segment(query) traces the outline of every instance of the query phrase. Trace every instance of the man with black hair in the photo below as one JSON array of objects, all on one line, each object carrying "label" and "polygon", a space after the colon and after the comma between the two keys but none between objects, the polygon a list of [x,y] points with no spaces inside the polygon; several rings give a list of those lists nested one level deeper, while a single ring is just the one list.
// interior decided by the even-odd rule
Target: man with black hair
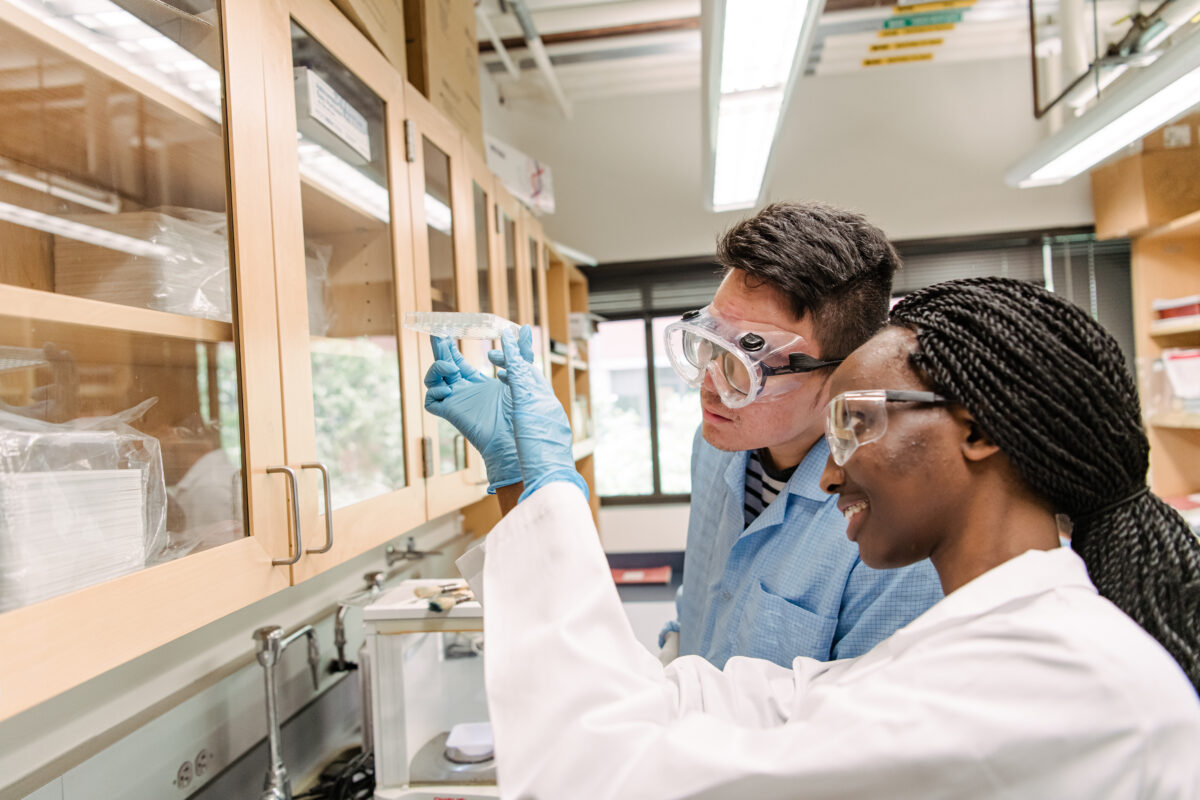
[{"label": "man with black hair", "polygon": [[668,335],[672,361],[683,378],[701,389],[702,422],[694,443],[691,465],[692,497],[682,586],[677,599],[678,616],[660,634],[663,661],[687,654],[701,655],[720,669],[731,656],[757,656],[787,667],[797,655],[826,660],[860,655],[923,612],[942,596],[936,573],[927,560],[901,570],[875,571],[861,562],[856,546],[846,538],[846,520],[819,484],[829,451],[823,436],[829,377],[837,363],[874,334],[886,320],[893,274],[900,259],[884,234],[859,215],[817,204],[776,203],[730,229],[718,244],[717,259],[727,272],[710,305],[674,324]]}]

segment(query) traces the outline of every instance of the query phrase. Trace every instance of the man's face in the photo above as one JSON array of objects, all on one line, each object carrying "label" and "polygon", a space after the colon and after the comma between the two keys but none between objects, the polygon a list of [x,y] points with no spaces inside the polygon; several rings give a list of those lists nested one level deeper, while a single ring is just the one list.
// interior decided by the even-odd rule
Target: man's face
[{"label": "man's face", "polygon": [[[743,408],[731,409],[723,404],[710,376],[706,376],[701,388],[702,434],[708,443],[720,450],[735,451],[770,448],[772,457],[779,467],[788,467],[798,463],[823,432],[823,411],[828,399],[827,388],[830,369],[823,369],[806,375],[772,377],[767,380],[793,383],[796,388],[785,393],[758,399]],[[744,272],[734,269],[726,276],[712,300],[709,312],[726,320],[747,323],[753,329],[775,329],[792,332],[804,338],[807,344],[798,351],[820,357],[820,347],[809,315],[799,320],[792,315],[785,294],[770,286],[751,287],[746,284]]]}]

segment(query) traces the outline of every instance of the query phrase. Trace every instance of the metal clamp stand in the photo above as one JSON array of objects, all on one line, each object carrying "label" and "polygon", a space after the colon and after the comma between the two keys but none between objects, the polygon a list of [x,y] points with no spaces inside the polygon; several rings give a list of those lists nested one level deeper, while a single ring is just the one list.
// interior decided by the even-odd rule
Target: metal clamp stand
[{"label": "metal clamp stand", "polygon": [[284,650],[301,636],[308,637],[308,660],[315,692],[319,687],[319,651],[314,630],[311,625],[306,625],[285,638],[279,626],[267,626],[257,630],[252,634],[257,646],[256,658],[264,668],[270,765],[259,800],[292,800],[290,780],[280,754],[281,734],[276,702],[275,666]]}]

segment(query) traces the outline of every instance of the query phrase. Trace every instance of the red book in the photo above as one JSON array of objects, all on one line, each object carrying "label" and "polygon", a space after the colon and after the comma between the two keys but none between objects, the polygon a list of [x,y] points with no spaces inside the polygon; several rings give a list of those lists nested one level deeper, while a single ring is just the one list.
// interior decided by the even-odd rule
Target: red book
[{"label": "red book", "polygon": [[614,581],[618,584],[670,584],[672,573],[671,565],[664,566],[630,569],[619,569],[615,568],[611,569]]}]

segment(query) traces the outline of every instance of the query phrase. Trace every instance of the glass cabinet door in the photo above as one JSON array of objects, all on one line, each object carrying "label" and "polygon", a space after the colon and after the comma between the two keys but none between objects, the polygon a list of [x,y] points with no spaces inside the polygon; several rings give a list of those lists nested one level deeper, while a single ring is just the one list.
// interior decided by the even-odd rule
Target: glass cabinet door
[{"label": "glass cabinet door", "polygon": [[[410,168],[414,272],[418,305],[433,311],[465,312],[478,311],[476,251],[474,245],[474,197],[463,156],[463,140],[459,130],[411,86],[406,87],[406,110],[410,124],[410,156],[416,156]],[[471,452],[465,438],[446,421],[425,413],[427,510],[431,517],[458,508],[481,496],[483,491],[471,463],[479,458]],[[460,343],[460,349],[478,368],[482,368],[476,343]],[[433,359],[428,337],[422,336],[419,344],[423,364],[427,368]]]},{"label": "glass cabinet door", "polygon": [[270,26],[267,98],[277,106],[272,113],[272,161],[282,165],[276,176],[276,246],[288,464],[302,470],[301,513],[305,555],[292,570],[297,581],[396,535],[397,514],[423,517],[418,450],[410,446],[406,422],[418,396],[415,358],[403,352],[398,334],[401,307],[413,308],[407,281],[397,280],[398,254],[406,251],[408,214],[403,144],[403,101],[398,74],[331,5],[297,1]]},{"label": "glass cabinet door", "polygon": [[526,262],[525,267],[530,288],[531,304],[529,322],[533,328],[534,340],[535,362],[549,376],[548,366],[549,338],[546,322],[547,310],[546,271],[548,262],[543,230],[539,221],[529,212],[523,209],[521,215],[521,220],[524,233]]},{"label": "glass cabinet door", "polygon": [[[497,206],[494,188],[495,180],[484,159],[464,139],[461,179],[471,221],[471,267],[473,276],[470,288],[472,309],[506,317],[504,274],[501,258],[497,255],[499,236],[497,228]],[[487,350],[501,346],[499,340],[465,340],[460,343],[465,357],[484,374],[493,375],[496,369],[487,358]],[[481,457],[473,448],[468,447],[469,472],[477,485],[487,485],[486,474]]]},{"label": "glass cabinet door", "polygon": [[496,207],[496,217],[497,241],[495,246],[497,265],[503,274],[500,283],[504,294],[503,313],[511,321],[523,324],[527,323],[529,301],[527,283],[521,280],[522,275],[521,262],[518,257],[519,245],[517,226],[521,208],[514,197],[495,180],[493,188]]},{"label": "glass cabinet door", "polygon": [[[9,645],[0,656],[0,719],[287,585],[288,571],[270,562],[287,556],[286,531],[285,490],[264,469],[283,450],[280,438],[244,424],[247,380],[260,401],[279,387],[248,374],[247,363],[274,362],[274,341],[242,341],[245,332],[275,325],[274,308],[242,308],[236,299],[264,280],[253,272],[262,248],[230,212],[231,153],[240,160],[232,191],[244,221],[271,211],[253,155],[264,150],[260,79],[227,94],[226,75],[246,68],[224,43],[224,7],[214,0],[149,5],[93,0],[0,2],[0,421],[0,639]],[[144,626],[112,626],[112,610],[145,608]],[[248,474],[258,498],[248,504]]]}]

